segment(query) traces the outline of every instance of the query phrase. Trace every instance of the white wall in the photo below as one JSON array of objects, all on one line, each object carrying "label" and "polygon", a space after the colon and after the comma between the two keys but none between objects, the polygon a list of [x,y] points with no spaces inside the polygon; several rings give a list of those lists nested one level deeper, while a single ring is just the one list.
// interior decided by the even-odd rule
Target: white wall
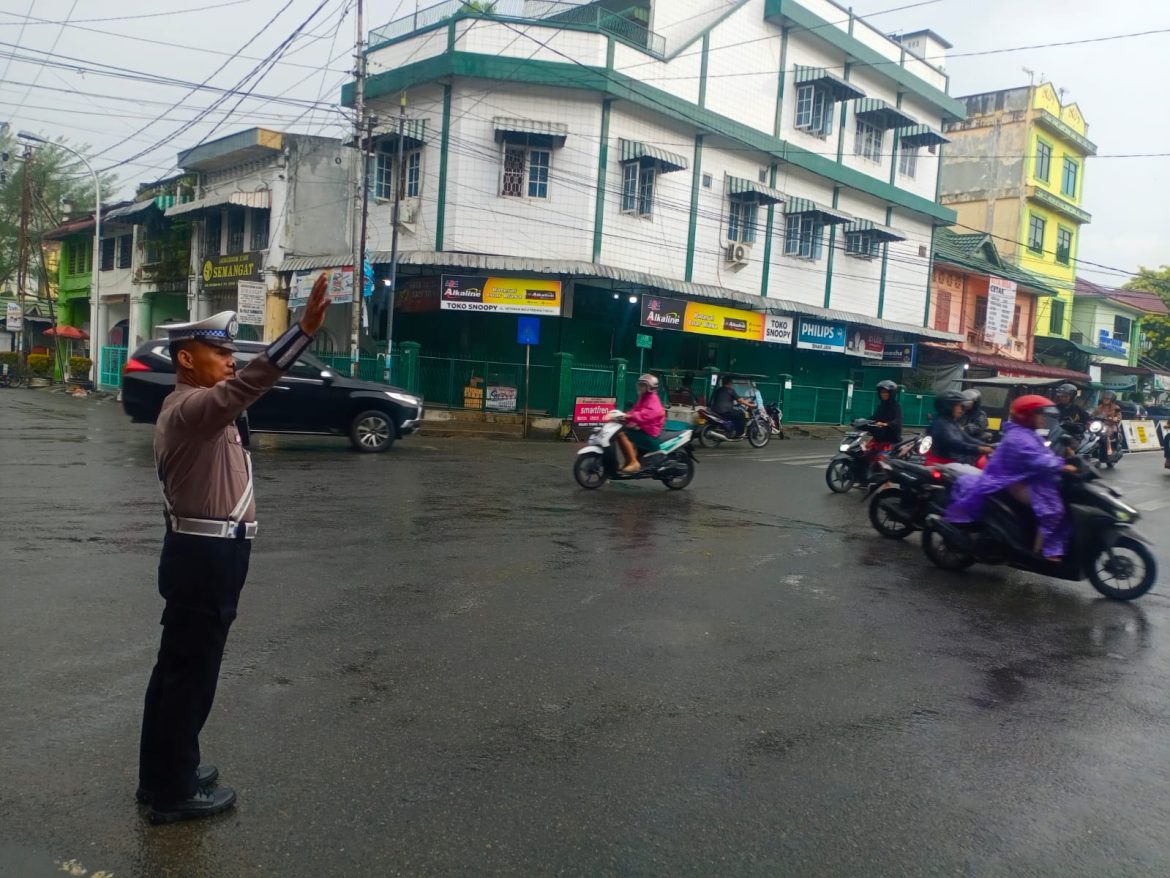
[{"label": "white wall", "polygon": [[723,21],[711,32],[706,97],[706,108],[771,135],[774,129],[775,109],[779,78],[781,39],[779,30],[763,20],[763,0],[757,0],[746,5]]},{"label": "white wall", "polygon": [[[459,88],[452,98],[451,137],[448,162],[445,250],[579,260],[591,259],[601,104],[598,99],[578,91],[515,87],[508,91],[493,91],[486,99]],[[496,141],[492,118],[498,116],[566,124],[569,132],[564,147],[552,151],[548,199],[503,197],[499,195],[502,148]]]}]

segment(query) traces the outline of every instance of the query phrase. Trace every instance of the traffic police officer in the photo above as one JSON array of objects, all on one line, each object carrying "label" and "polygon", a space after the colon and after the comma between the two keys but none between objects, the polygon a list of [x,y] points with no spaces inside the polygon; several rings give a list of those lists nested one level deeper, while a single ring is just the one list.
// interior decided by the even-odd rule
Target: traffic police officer
[{"label": "traffic police officer", "polygon": [[229,310],[197,322],[165,325],[176,370],[176,389],[165,399],[155,428],[154,449],[163,496],[167,529],[159,565],[159,590],[165,601],[161,645],[146,693],[140,748],[138,802],[151,805],[150,821],[159,824],[208,816],[231,808],[237,798],[233,789],[214,786],[219,774],[214,766],[200,764],[199,735],[212,705],[227,636],[248,570],[251,546],[257,529],[250,457],[235,424],[246,408],[266,393],[312,342],[330,303],[324,274],[315,283],[302,319],[236,374],[233,355],[237,315]]}]

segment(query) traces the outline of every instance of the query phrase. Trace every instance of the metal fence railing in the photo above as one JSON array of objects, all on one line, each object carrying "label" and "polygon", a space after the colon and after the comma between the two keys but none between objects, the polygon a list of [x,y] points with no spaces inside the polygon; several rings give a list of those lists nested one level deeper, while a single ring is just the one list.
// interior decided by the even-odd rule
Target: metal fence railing
[{"label": "metal fence railing", "polygon": [[126,363],[128,351],[126,347],[105,346],[100,349],[99,370],[98,378],[99,388],[120,388],[122,383],[122,370]]},{"label": "metal fence railing", "polygon": [[[385,354],[379,354],[375,357],[362,356],[359,360],[359,369],[358,378],[368,381],[385,382]],[[336,372],[347,377],[352,375],[352,359],[347,353],[314,353],[315,356]],[[393,354],[391,358],[391,368],[390,383],[399,386],[405,386],[406,380],[402,370],[404,357],[400,354]]]},{"label": "metal fence railing", "polygon": [[527,406],[532,412],[551,412],[555,408],[557,384],[557,367],[542,365],[531,365],[529,395],[525,397],[525,364],[502,362],[421,356],[418,364],[419,390],[428,406],[505,413],[521,412]]},{"label": "metal fence railing", "polygon": [[576,366],[572,368],[571,379],[571,394],[572,398],[581,397],[609,397],[614,395],[614,382],[615,378],[613,369],[598,367],[580,367]]},{"label": "metal fence railing", "polygon": [[[531,3],[524,0],[495,0],[483,14],[484,16],[573,26],[611,35],[660,56],[665,55],[666,41],[664,37],[649,30],[646,24],[631,18],[630,14],[616,13],[591,4],[564,2]],[[465,0],[446,0],[415,11],[369,32],[369,45],[374,46],[438,24],[458,14],[472,12]]]}]

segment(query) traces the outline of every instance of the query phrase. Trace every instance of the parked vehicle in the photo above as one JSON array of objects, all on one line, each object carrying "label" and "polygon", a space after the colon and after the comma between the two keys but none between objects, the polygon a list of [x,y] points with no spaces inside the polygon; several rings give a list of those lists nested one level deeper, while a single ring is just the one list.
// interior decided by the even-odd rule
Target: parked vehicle
[{"label": "parked vehicle", "polygon": [[[302,354],[292,368],[262,397],[247,410],[251,432],[348,436],[353,446],[361,452],[382,452],[391,447],[395,441],[416,431],[421,423],[424,409],[420,398],[397,387],[342,376],[310,354]],[[124,410],[134,422],[152,423],[157,420],[164,399],[174,388],[175,374],[167,339],[156,339],[141,345],[127,361],[123,373],[122,396]],[[236,364],[241,367],[267,347],[263,343],[237,340]]]},{"label": "parked vehicle", "polygon": [[837,454],[830,460],[826,472],[826,483],[834,493],[846,493],[854,487],[869,488],[872,479],[879,473],[878,462],[887,455],[900,459],[908,459],[918,454],[920,437],[916,435],[906,438],[895,444],[879,443],[874,439],[871,431],[875,423],[865,418],[852,421],[853,430],[844,434]]},{"label": "parked vehicle", "polygon": [[764,448],[771,439],[773,427],[767,412],[745,412],[745,432],[739,436],[734,435],[736,427],[733,422],[705,408],[700,408],[698,412],[699,416],[699,429],[698,438],[701,445],[708,448],[713,448],[725,443],[733,443],[747,441],[753,448]]},{"label": "parked vehicle", "polygon": [[1062,476],[1062,494],[1074,528],[1067,556],[1055,563],[1034,551],[1036,524],[1030,508],[1003,491],[988,499],[981,521],[975,528],[961,527],[945,522],[940,514],[927,515],[922,544],[927,558],[938,567],[957,572],[978,563],[1004,565],[1070,581],[1088,580],[1099,593],[1112,600],[1132,600],[1145,594],[1154,584],[1157,571],[1156,562],[1144,539],[1132,527],[1141,514],[1122,500],[1119,492],[1098,482],[1100,476],[1082,462],[1077,473]]},{"label": "parked vehicle", "polygon": [[1146,419],[1150,417],[1146,407],[1139,403],[1129,400],[1118,400],[1118,406],[1121,410],[1122,418],[1128,420]]},{"label": "parked vehicle", "polygon": [[680,490],[688,486],[693,479],[697,461],[691,445],[693,433],[690,428],[679,430],[664,430],[658,438],[661,444],[659,451],[647,453],[642,456],[642,469],[635,473],[622,473],[621,462],[613,439],[622,428],[623,412],[611,412],[607,422],[595,428],[584,447],[578,450],[573,469],[574,477],[581,487],[592,490],[600,488],[610,481],[653,479],[660,481],[671,490]]}]

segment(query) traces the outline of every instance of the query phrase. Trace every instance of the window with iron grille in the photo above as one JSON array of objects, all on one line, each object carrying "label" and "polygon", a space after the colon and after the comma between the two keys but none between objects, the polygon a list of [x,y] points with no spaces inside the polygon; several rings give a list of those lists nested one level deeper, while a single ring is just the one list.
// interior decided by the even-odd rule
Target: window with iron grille
[{"label": "window with iron grille", "polygon": [[1058,227],[1056,254],[1056,261],[1067,266],[1071,260],[1071,252],[1073,236],[1072,231],[1063,227]]},{"label": "window with iron grille", "polygon": [[786,221],[784,254],[802,259],[819,260],[822,256],[824,224],[818,220],[816,213],[788,214]]},{"label": "window with iron grille", "polygon": [[884,131],[873,125],[858,118],[856,122],[855,145],[855,154],[873,162],[880,162],[882,154]]},{"label": "window with iron grille", "polygon": [[503,149],[503,162],[500,195],[506,197],[548,198],[551,160],[551,150],[542,148],[532,149],[525,146],[505,143]]},{"label": "window with iron grille", "polygon": [[131,268],[132,260],[133,236],[129,234],[118,236],[117,243],[117,267],[121,269]]},{"label": "window with iron grille", "polygon": [[208,214],[205,220],[204,256],[218,256],[221,252],[221,241],[222,219],[221,215],[218,211]]},{"label": "window with iron grille", "polygon": [[525,179],[525,167],[527,155],[527,150],[523,147],[504,146],[504,159],[501,188],[501,195],[507,197],[523,197],[525,191],[524,187]]},{"label": "window with iron grille", "polygon": [[916,175],[917,160],[919,153],[919,147],[904,147],[899,158],[899,173],[903,176],[913,179]]},{"label": "window with iron grille", "polygon": [[72,275],[89,274],[92,269],[92,241],[82,241],[78,240],[71,243],[69,247],[69,256],[67,266],[68,273]]},{"label": "window with iron grille", "polygon": [[737,199],[730,202],[727,240],[742,243],[755,243],[757,236],[758,204],[755,200],[747,199],[742,200]]},{"label": "window with iron grille", "polygon": [[268,249],[269,243],[269,222],[270,214],[268,209],[256,209],[251,212],[251,226],[250,249],[255,251]]},{"label": "window with iron grille", "polygon": [[833,102],[832,95],[825,89],[810,85],[798,86],[797,93],[794,127],[819,137],[827,137],[832,131],[832,116]]},{"label": "window with iron grille", "polygon": [[845,250],[846,254],[860,258],[870,259],[879,257],[881,253],[881,242],[873,232],[868,230],[847,232],[845,236]]},{"label": "window with iron grille", "polygon": [[116,238],[104,238],[101,240],[100,255],[100,271],[109,271],[114,269],[115,259]]},{"label": "window with iron grille", "polygon": [[241,209],[228,211],[227,254],[235,254],[242,253],[244,249],[245,225],[245,211]]},{"label": "window with iron grille", "polygon": [[1034,215],[1030,215],[1028,241],[1027,246],[1030,251],[1037,253],[1043,253],[1044,249],[1044,242],[1046,225],[1046,221],[1041,217]]}]

